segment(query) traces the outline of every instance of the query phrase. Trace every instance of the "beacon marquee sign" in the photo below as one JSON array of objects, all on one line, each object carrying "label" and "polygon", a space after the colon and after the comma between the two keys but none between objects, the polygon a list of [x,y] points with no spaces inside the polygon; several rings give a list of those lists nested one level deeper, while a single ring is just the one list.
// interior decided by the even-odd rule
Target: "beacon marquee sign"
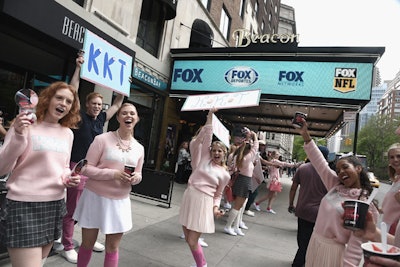
[{"label": "beacon marquee sign", "polygon": [[238,47],[246,47],[252,44],[258,44],[256,43],[265,44],[278,44],[276,43],[285,44],[299,44],[299,34],[264,34],[260,35],[256,34],[252,34],[249,30],[245,29],[237,29],[231,34],[236,41]]}]

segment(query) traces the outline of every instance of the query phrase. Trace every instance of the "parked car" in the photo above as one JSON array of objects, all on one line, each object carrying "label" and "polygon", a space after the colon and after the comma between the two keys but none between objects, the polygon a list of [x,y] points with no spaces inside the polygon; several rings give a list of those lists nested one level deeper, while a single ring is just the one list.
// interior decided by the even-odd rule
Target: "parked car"
[{"label": "parked car", "polygon": [[372,186],[376,188],[379,188],[380,186],[380,182],[376,176],[375,176],[373,172],[368,172],[367,175],[368,173],[368,177]]}]

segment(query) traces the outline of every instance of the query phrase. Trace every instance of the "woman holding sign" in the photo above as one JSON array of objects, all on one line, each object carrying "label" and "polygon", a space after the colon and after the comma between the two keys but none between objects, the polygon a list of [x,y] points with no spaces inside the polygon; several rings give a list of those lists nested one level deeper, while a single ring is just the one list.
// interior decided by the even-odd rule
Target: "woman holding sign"
[{"label": "woman holding sign", "polygon": [[220,141],[216,141],[212,142],[213,132],[212,119],[215,109],[211,109],[208,114],[206,123],[190,143],[190,151],[192,151],[192,172],[188,182],[188,186],[183,195],[179,221],[182,225],[185,239],[188,244],[196,263],[196,267],[203,267],[207,265],[202,248],[199,244],[199,239],[202,233],[215,233],[214,215],[216,218],[223,216],[224,212],[219,209],[222,193],[230,178],[226,165],[227,147]]}]

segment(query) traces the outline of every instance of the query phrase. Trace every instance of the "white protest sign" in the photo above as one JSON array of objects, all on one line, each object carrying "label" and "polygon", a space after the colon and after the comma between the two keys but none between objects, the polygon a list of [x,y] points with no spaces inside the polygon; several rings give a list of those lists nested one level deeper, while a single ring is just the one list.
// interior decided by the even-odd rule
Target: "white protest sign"
[{"label": "white protest sign", "polygon": [[213,114],[212,124],[213,130],[213,134],[222,142],[229,148],[230,146],[229,137],[230,139],[229,131],[219,120],[216,116],[216,115]]},{"label": "white protest sign", "polygon": [[129,78],[132,73],[132,57],[124,52],[115,47],[103,39],[86,29],[83,48],[84,52],[85,50],[84,57],[85,62],[82,66],[81,73],[81,78],[100,85],[118,92],[129,97],[130,93],[130,85]]},{"label": "white protest sign", "polygon": [[212,108],[223,109],[245,107],[254,106],[258,106],[260,98],[261,90],[250,90],[246,91],[243,91],[228,93],[211,94],[193,95],[188,96],[181,110],[182,111],[207,110]]}]

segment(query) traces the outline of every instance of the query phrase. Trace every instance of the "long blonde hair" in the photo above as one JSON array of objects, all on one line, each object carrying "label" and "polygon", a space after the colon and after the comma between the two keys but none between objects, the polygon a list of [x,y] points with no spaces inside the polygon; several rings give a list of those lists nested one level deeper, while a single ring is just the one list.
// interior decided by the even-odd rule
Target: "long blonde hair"
[{"label": "long blonde hair", "polygon": [[214,146],[218,146],[219,147],[223,150],[224,154],[224,158],[223,158],[221,166],[224,166],[222,167],[227,168],[227,163],[226,165],[228,153],[228,149],[223,142],[219,141],[214,141],[213,143],[212,141],[210,152],[211,154],[211,151]]},{"label": "long blonde hair", "polygon": [[[390,180],[394,181],[395,173],[396,172],[394,168],[389,164],[388,167],[389,176]],[[389,152],[392,150],[396,149],[400,149],[400,143],[395,143],[393,144],[389,147],[387,151],[387,155],[389,156]]]}]

